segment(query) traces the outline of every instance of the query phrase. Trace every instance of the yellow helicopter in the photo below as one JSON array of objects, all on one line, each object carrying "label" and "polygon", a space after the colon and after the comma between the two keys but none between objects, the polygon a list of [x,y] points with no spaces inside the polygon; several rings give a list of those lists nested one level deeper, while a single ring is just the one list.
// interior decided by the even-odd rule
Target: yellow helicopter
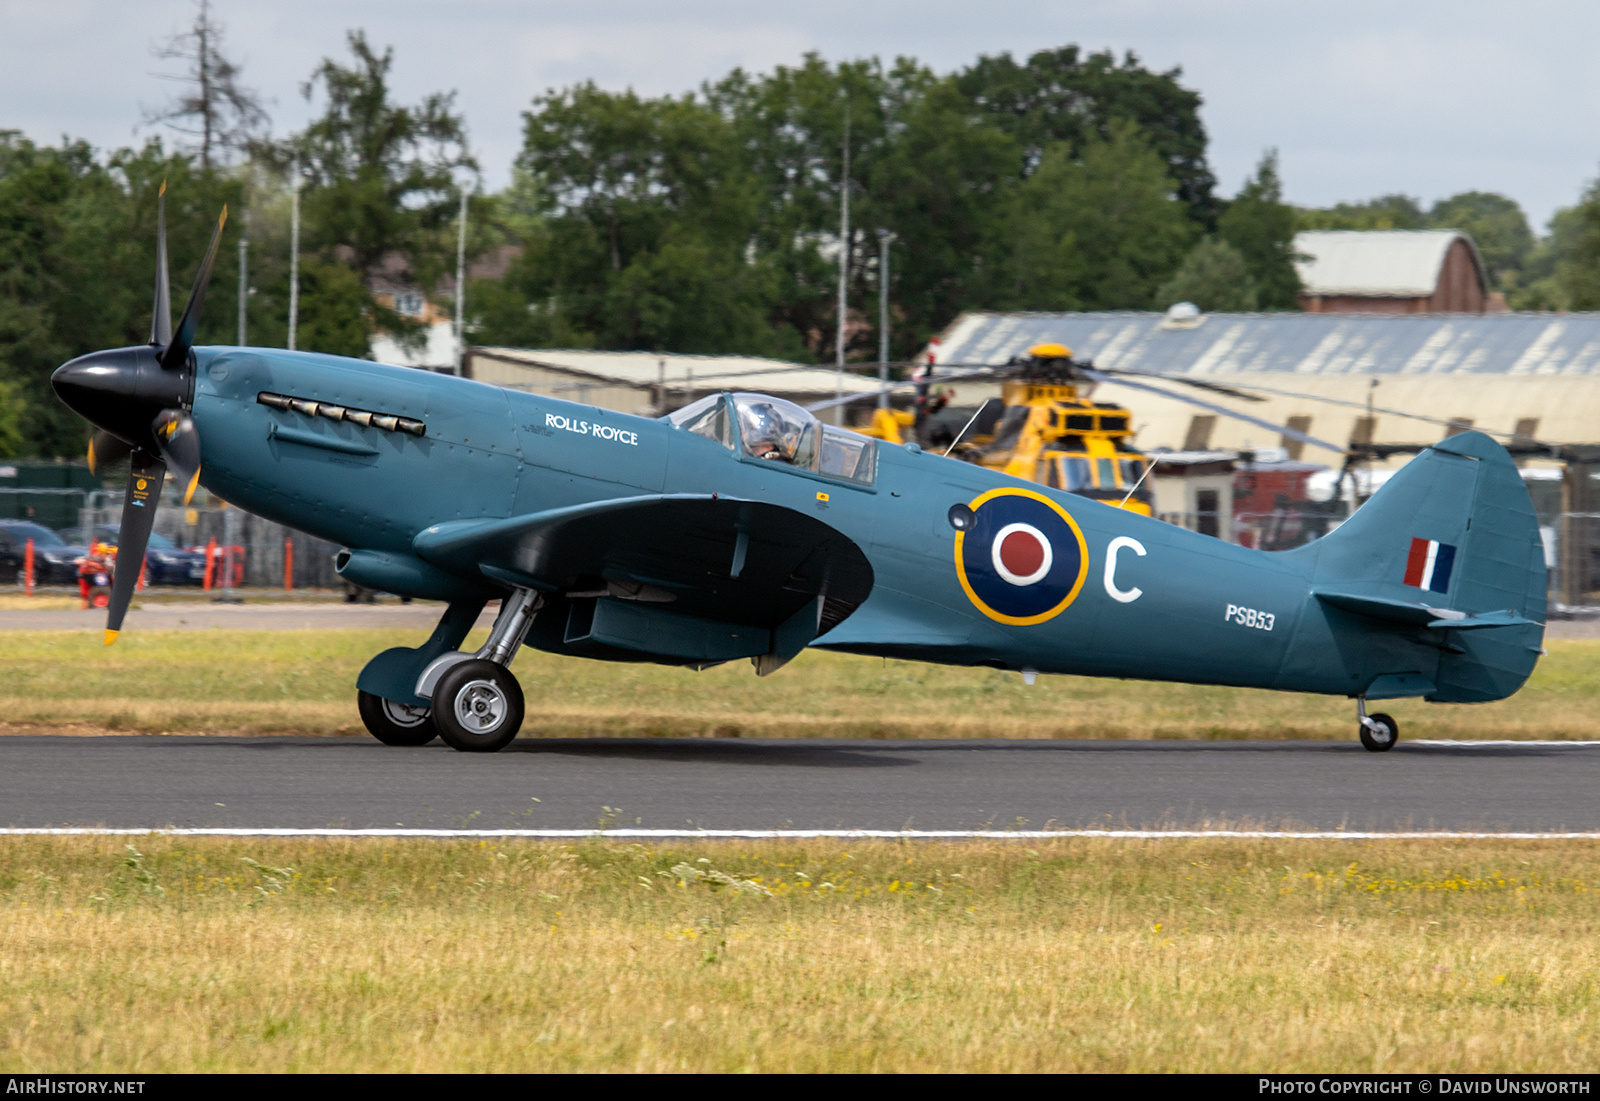
[{"label": "yellow helicopter", "polygon": [[[1147,479],[1149,459],[1134,445],[1130,411],[1122,405],[1090,401],[1087,394],[1093,383],[1072,360],[1072,350],[1056,342],[1032,346],[1025,356],[1007,365],[1013,375],[1002,380],[1002,398],[989,400],[950,444],[950,455],[1030,481],[1109,503],[1143,515],[1152,515],[1153,500]],[[946,405],[951,392],[933,393],[928,383],[921,382],[914,411],[878,408],[869,424],[855,431],[897,444],[917,435],[916,428]]]}]

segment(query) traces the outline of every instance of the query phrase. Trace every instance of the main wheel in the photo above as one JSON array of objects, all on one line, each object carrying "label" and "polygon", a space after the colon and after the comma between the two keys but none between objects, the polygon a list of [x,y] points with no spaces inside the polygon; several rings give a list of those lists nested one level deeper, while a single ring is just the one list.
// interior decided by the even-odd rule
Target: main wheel
[{"label": "main wheel", "polygon": [[437,736],[438,732],[429,709],[397,703],[358,689],[358,709],[365,726],[373,736],[386,745],[401,747],[414,747],[428,744]]},{"label": "main wheel", "polygon": [[524,698],[519,682],[503,667],[487,660],[473,659],[451,666],[440,678],[433,692],[435,725],[444,741],[460,752],[493,752],[502,749],[515,738],[524,717]]},{"label": "main wheel", "polygon": [[1383,752],[1392,748],[1399,739],[1398,722],[1386,713],[1377,713],[1369,716],[1370,721],[1376,729],[1371,728],[1366,724],[1359,724],[1359,734],[1362,745],[1370,752]]}]

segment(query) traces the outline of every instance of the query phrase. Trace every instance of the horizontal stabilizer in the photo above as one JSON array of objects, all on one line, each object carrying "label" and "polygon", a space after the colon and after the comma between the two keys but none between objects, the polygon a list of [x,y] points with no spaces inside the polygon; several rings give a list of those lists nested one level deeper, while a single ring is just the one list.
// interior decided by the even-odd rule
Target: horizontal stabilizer
[{"label": "horizontal stabilizer", "polygon": [[1509,611],[1497,611],[1471,615],[1455,610],[1430,606],[1422,603],[1374,596],[1351,592],[1319,588],[1313,592],[1317,599],[1329,605],[1374,618],[1433,629],[1458,630],[1524,625],[1536,622]]}]

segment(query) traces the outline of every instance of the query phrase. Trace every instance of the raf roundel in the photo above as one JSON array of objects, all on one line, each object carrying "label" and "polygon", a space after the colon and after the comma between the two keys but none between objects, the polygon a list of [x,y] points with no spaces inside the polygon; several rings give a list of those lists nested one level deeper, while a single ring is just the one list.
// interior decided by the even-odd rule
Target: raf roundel
[{"label": "raf roundel", "polygon": [[1030,625],[1048,621],[1069,606],[1081,590],[1087,570],[1088,558],[1084,536],[1068,512],[1057,503],[1036,492],[1010,487],[988,491],[966,506],[955,538],[955,562],[961,585],[973,604],[989,618],[1012,625]]}]

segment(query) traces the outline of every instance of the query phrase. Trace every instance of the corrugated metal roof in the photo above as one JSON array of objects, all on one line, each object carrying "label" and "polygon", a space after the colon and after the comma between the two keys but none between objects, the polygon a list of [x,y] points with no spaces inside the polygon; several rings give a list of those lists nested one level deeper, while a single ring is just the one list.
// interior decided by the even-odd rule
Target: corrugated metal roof
[{"label": "corrugated metal roof", "polygon": [[[535,368],[558,371],[601,382],[644,389],[655,386],[664,372],[669,385],[680,385],[690,377],[698,390],[746,390],[831,398],[840,382],[835,370],[757,357],[684,355],[667,353],[474,347],[471,352]],[[845,393],[876,392],[878,380],[846,371],[842,387]]]},{"label": "corrugated metal roof", "polygon": [[[1426,443],[1444,436],[1443,420],[1457,420],[1507,435],[1531,421],[1536,438],[1561,443],[1600,441],[1600,313],[1464,315],[1213,314],[1188,327],[1175,327],[1155,313],[999,314],[964,314],[941,338],[939,363],[1003,363],[1037,343],[1060,342],[1099,365],[1171,376],[1203,377],[1248,389],[1253,384],[1269,388],[1265,402],[1247,403],[1208,393],[1199,397],[1280,425],[1296,415],[1309,418],[1308,434],[1337,443],[1355,439],[1366,402],[1373,400],[1378,419],[1370,438],[1377,443]],[[1182,448],[1202,410],[1187,402],[1110,382],[1095,389],[1094,398],[1129,405],[1141,447]],[[1221,416],[1206,442],[1211,448],[1254,448],[1283,442],[1260,427]],[[1307,448],[1304,459],[1322,463],[1339,461],[1321,448]],[[974,405],[986,395],[973,385],[957,404]],[[1435,424],[1391,411],[1433,418]]]},{"label": "corrugated metal roof", "polygon": [[1547,314],[1521,313],[1476,315],[1222,314],[1202,315],[1198,324],[1182,327],[1168,326],[1164,314],[1140,312],[1043,314],[967,313],[958,318],[943,335],[936,352],[939,363],[1003,363],[1035,344],[1052,341],[1067,344],[1077,357],[1100,365],[1167,374],[1205,375],[1264,372],[1304,375],[1600,375],[1600,313]]},{"label": "corrugated metal roof", "polygon": [[1394,231],[1302,231],[1292,240],[1295,251],[1309,257],[1295,263],[1306,294],[1411,297],[1430,297],[1437,289],[1440,273],[1450,246],[1458,239],[1466,241],[1481,272],[1482,266],[1471,238],[1457,230]]}]

